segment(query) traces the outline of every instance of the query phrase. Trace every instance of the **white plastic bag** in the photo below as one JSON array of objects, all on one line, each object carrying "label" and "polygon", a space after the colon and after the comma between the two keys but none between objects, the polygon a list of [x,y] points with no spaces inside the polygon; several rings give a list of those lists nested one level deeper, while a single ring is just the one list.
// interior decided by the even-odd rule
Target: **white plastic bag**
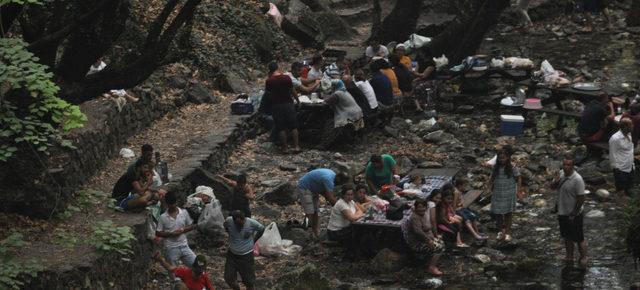
[{"label": "white plastic bag", "polygon": [[416,34],[411,34],[408,40],[403,43],[406,49],[410,50],[420,48],[426,45],[431,42],[431,38],[423,36]]},{"label": "white plastic bag", "polygon": [[504,60],[504,66],[512,68],[522,68],[520,69],[532,68],[534,65],[533,61],[527,58],[511,57],[509,57]]},{"label": "white plastic bag", "polygon": [[121,157],[126,158],[131,158],[135,157],[135,153],[131,149],[127,148],[122,148],[119,153]]},{"label": "white plastic bag", "polygon": [[222,213],[221,206],[218,200],[213,200],[208,204],[207,204],[198,219],[197,228],[199,232],[210,237],[218,237],[223,236],[225,232],[223,224],[224,222],[224,218]]},{"label": "white plastic bag", "polygon": [[504,61],[503,59],[499,59],[493,58],[491,61],[491,67],[498,68],[503,68],[504,66]]},{"label": "white plastic bag", "polygon": [[267,226],[262,236],[257,242],[258,247],[260,255],[269,256],[284,256],[297,255],[301,251],[302,247],[297,245],[293,245],[293,242],[290,240],[284,240],[282,239],[277,226],[275,222],[273,222]]},{"label": "white plastic bag", "polygon": [[449,62],[446,56],[443,54],[441,57],[437,58],[434,57],[433,59],[434,63],[435,61],[436,69],[442,68],[440,67],[446,66]]}]

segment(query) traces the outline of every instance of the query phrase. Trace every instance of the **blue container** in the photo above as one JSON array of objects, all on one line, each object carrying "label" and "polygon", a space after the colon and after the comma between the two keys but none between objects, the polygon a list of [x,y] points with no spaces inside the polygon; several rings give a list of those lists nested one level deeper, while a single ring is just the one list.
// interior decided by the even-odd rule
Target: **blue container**
[{"label": "blue container", "polygon": [[517,115],[500,115],[501,121],[500,129],[501,135],[512,136],[518,136],[523,134],[524,121],[524,117]]}]

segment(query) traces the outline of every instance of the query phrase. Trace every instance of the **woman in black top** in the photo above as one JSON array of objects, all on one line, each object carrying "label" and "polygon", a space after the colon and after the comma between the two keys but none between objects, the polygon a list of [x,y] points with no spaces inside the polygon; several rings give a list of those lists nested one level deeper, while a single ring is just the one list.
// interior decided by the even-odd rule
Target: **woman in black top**
[{"label": "woman in black top", "polygon": [[232,195],[230,201],[230,211],[239,210],[243,212],[246,217],[251,217],[251,212],[249,204],[250,200],[255,199],[255,193],[253,189],[247,182],[247,177],[245,173],[241,174],[234,180],[229,179],[221,175],[218,175],[224,182],[233,187],[232,191]]}]

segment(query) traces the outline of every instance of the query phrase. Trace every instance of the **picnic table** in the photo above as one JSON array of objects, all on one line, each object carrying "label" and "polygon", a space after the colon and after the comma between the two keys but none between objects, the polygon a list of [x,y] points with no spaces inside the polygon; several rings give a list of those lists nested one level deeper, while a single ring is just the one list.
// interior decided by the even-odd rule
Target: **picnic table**
[{"label": "picnic table", "polygon": [[485,79],[494,78],[503,78],[512,80],[517,82],[523,80],[530,79],[532,74],[532,69],[518,69],[502,68],[490,67],[485,70],[479,71],[470,70],[466,71],[458,71],[446,70],[437,72],[435,76],[436,80],[450,80],[455,78],[459,78],[463,81],[468,79],[469,80]]},{"label": "picnic table", "polygon": [[[402,251],[404,250],[404,241],[401,230],[402,225],[407,222],[411,215],[413,206],[413,201],[409,201],[410,208],[403,212],[403,218],[399,220],[387,220],[384,212],[374,212],[371,217],[364,216],[358,220],[352,223],[353,234],[354,240],[359,241],[364,237],[368,237],[360,244],[365,244],[373,250],[389,247]],[[427,187],[431,189],[425,197],[433,191],[433,189],[440,188],[445,184],[452,181],[454,177],[460,170],[456,168],[440,168],[438,169],[415,169],[410,172],[410,175],[415,174],[420,174],[431,184]]]}]

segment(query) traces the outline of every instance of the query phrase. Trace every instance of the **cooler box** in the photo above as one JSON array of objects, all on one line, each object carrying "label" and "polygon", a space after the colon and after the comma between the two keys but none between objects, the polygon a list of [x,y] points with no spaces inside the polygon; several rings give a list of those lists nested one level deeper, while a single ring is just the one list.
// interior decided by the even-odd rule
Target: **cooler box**
[{"label": "cooler box", "polygon": [[500,115],[501,121],[500,129],[501,135],[512,136],[523,135],[524,117],[517,115]]}]

